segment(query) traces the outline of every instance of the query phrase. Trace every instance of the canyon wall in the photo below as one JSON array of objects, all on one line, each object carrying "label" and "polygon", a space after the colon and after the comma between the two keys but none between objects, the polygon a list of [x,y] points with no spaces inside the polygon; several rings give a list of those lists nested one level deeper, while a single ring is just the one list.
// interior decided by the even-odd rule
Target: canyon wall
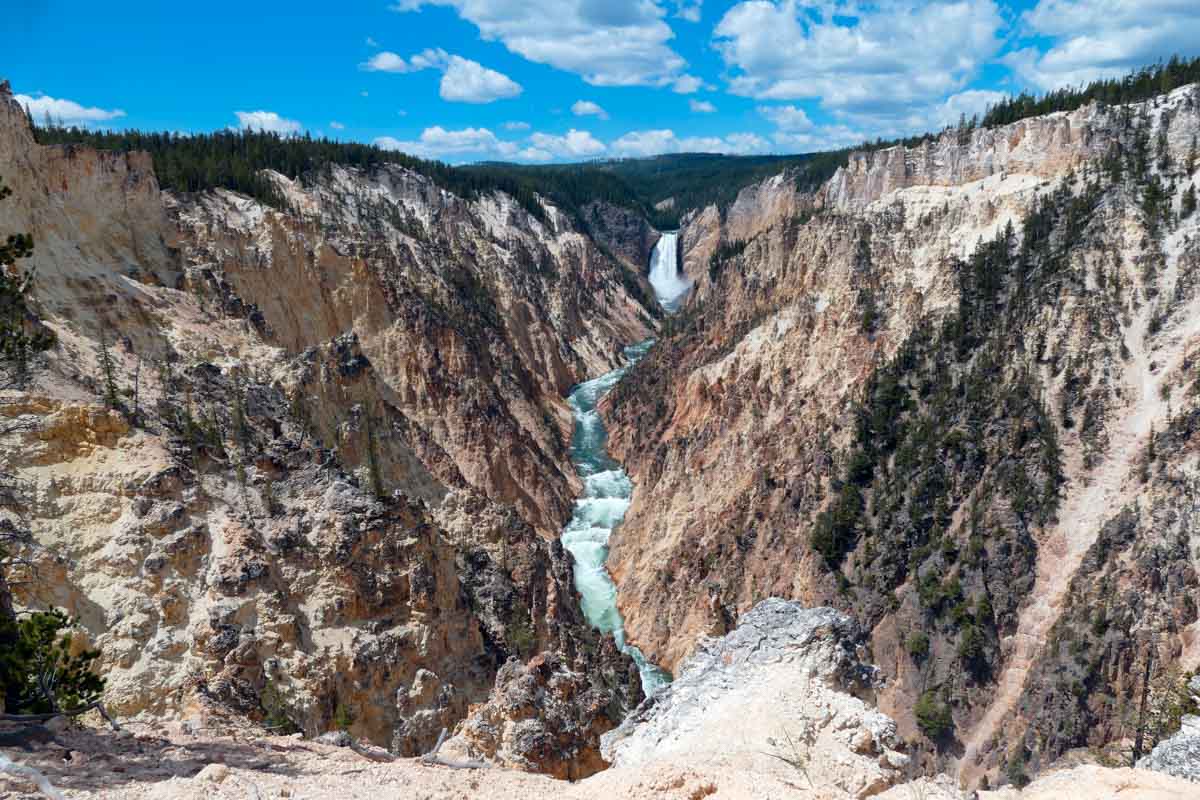
[{"label": "canyon wall", "polygon": [[[614,538],[610,564],[630,638],[655,662],[675,669],[704,636],[726,633],[758,600],[773,595],[842,608],[871,630],[872,657],[889,679],[879,701],[906,737],[925,741],[925,768],[956,764],[968,784],[1018,758],[1034,771],[1071,748],[1132,746],[1138,730],[1153,738],[1136,710],[1142,690],[1161,694],[1174,672],[1200,666],[1200,633],[1195,602],[1197,559],[1194,361],[1200,344],[1200,215],[1189,210],[1186,193],[1196,182],[1200,95],[1194,85],[1144,103],[1120,107],[1089,106],[992,129],[949,130],[925,144],[859,153],[815,194],[802,194],[785,174],[743,192],[732,208],[692,214],[680,235],[685,266],[699,282],[696,294],[606,403],[613,452],[635,481],[632,508]],[[930,722],[943,714],[953,719],[947,730]]]},{"label": "canyon wall", "polygon": [[[501,193],[459,198],[421,175],[392,165],[366,171],[336,167],[302,178],[271,175],[284,201],[281,210],[221,189],[183,196],[159,190],[150,157],[71,146],[39,146],[6,85],[0,95],[0,170],[13,195],[0,203],[0,231],[32,233],[36,321],[56,334],[56,346],[35,364],[30,384],[3,395],[0,449],[8,521],[33,535],[23,554],[32,568],[11,577],[21,607],[63,607],[102,652],[106,702],[116,714],[192,716],[214,702],[274,725],[317,733],[337,723],[401,753],[422,752],[487,697],[503,664],[544,653],[582,675],[581,688],[603,699],[586,736],[570,745],[584,752],[639,699],[636,669],[583,621],[571,582],[570,559],[555,539],[579,486],[567,454],[572,418],[563,397],[570,385],[619,365],[622,346],[652,334],[655,310],[638,263],[639,245],[618,259],[548,202],[537,219]],[[612,227],[635,225],[621,210],[598,210]]]}]

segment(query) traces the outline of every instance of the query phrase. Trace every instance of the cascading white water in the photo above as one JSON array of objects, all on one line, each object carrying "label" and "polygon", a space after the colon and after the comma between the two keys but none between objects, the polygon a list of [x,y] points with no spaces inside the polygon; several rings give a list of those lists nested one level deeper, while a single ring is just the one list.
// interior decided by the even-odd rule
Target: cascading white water
[{"label": "cascading white water", "polygon": [[656,244],[651,256],[649,280],[662,306],[669,312],[676,312],[691,288],[692,282],[678,269],[677,232],[664,232]]},{"label": "cascading white water", "polygon": [[624,470],[608,456],[605,447],[607,435],[596,407],[601,397],[648,351],[653,339],[625,349],[628,365],[576,386],[568,399],[576,417],[571,447],[572,461],[584,482],[584,495],[576,500],[573,516],[563,531],[561,541],[574,558],[574,583],[581,596],[582,609],[588,622],[603,633],[613,635],[619,648],[630,655],[638,667],[644,692],[649,697],[669,681],[669,676],[646,660],[638,648],[626,642],[622,619],[616,605],[616,588],[605,567],[610,535],[623,518],[630,504],[633,485]]},{"label": "cascading white water", "polygon": [[[574,580],[584,614],[589,623],[604,633],[613,635],[618,646],[633,659],[639,669],[643,690],[648,697],[671,681],[668,674],[646,660],[638,648],[627,643],[622,620],[616,604],[616,588],[605,567],[609,538],[629,508],[633,487],[628,475],[606,452],[607,434],[597,409],[598,402],[651,347],[653,339],[625,348],[626,366],[578,385],[567,398],[576,418],[571,446],[571,459],[584,483],[584,493],[576,502],[573,516],[562,532],[561,541],[574,558]],[[662,306],[669,312],[677,311],[692,283],[679,274],[677,259],[677,233],[662,233],[652,253],[649,279]]]}]

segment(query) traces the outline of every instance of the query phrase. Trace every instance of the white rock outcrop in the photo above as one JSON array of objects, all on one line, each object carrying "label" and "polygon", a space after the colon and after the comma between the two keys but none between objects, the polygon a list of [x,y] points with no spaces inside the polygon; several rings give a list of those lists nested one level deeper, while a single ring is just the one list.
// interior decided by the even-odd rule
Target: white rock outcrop
[{"label": "white rock outcrop", "polygon": [[849,617],[831,608],[806,608],[798,603],[773,598],[763,601],[741,619],[738,627],[724,637],[704,640],[671,685],[637,709],[619,728],[603,737],[602,751],[617,771],[647,767],[664,761],[708,766],[719,783],[723,775],[752,774],[786,783],[839,790],[852,797],[871,796],[902,780],[909,758],[901,752],[894,722],[869,704],[878,672],[858,659],[859,629]]}]

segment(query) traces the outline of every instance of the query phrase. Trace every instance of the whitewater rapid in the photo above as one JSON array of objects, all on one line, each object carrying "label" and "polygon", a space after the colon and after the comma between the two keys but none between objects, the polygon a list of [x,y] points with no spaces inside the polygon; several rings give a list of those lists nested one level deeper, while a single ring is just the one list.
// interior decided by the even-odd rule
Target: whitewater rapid
[{"label": "whitewater rapid", "polygon": [[[670,675],[647,661],[637,647],[627,643],[622,619],[616,604],[616,588],[605,566],[610,535],[622,520],[631,503],[632,483],[623,468],[607,455],[607,434],[597,409],[600,400],[654,344],[651,339],[625,348],[626,365],[592,380],[579,384],[568,397],[575,419],[570,451],[573,464],[584,483],[584,494],[576,500],[573,516],[562,532],[561,541],[574,558],[574,581],[585,617],[590,624],[605,634],[611,634],[620,649],[631,656],[639,669],[644,694],[651,696],[670,681]],[[650,280],[663,307],[672,312],[678,308],[692,284],[677,272],[676,233],[662,234],[652,254]]]}]

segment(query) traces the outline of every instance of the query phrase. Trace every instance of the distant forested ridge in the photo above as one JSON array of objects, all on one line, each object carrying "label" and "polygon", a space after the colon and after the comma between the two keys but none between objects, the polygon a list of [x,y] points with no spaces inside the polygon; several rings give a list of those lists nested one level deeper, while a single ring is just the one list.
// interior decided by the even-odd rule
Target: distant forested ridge
[{"label": "distant forested ridge", "polygon": [[251,130],[230,130],[184,135],[164,132],[102,131],[57,125],[47,119],[40,125],[33,119],[36,140],[41,144],[80,145],[121,152],[146,151],[152,156],[160,187],[183,194],[221,188],[242,193],[278,208],[284,204],[271,181],[260,175],[265,168],[304,181],[335,164],[369,170],[391,163],[429,177],[439,186],[467,199],[494,190],[507,192],[538,216],[543,216],[531,189],[500,175],[460,168],[367,144],[335,141],[310,135],[287,137],[271,132]]},{"label": "distant forested ridge", "polygon": [[[495,162],[455,166],[365,144],[250,130],[230,130],[188,135],[135,131],[99,131],[31,119],[37,140],[43,144],[80,144],[115,151],[145,150],[151,154],[161,187],[186,194],[221,187],[242,193],[281,209],[284,203],[271,181],[260,174],[266,168],[306,182],[334,164],[372,170],[391,163],[427,176],[439,186],[465,199],[496,191],[506,192],[538,219],[547,219],[537,197],[541,195],[581,223],[581,208],[596,200],[632,209],[660,229],[676,228],[685,213],[714,204],[724,209],[744,187],[784,172],[804,191],[814,190],[848,162],[851,152],[917,145],[937,136],[933,133],[886,141],[880,139],[850,148],[809,154],[740,156],[706,153],[671,154],[639,159],[618,159],[571,164],[529,165]],[[1110,104],[1136,102],[1200,80],[1200,59],[1174,59],[1135,71],[1123,78],[1099,80],[1084,87],[1060,89],[1040,96],[1024,93],[1005,99],[978,117],[960,120],[959,129],[997,126],[1056,111],[1073,110],[1094,101]]]},{"label": "distant forested ridge", "polygon": [[[837,168],[830,159],[844,161],[849,151],[813,156],[732,156],[716,154],[678,154],[639,159],[538,166],[492,162],[457,167],[366,144],[251,130],[226,130],[202,134],[130,131],[100,131],[31,120],[37,140],[40,144],[81,145],[122,152],[141,150],[152,156],[158,181],[164,189],[186,193],[226,187],[281,209],[284,203],[272,182],[260,174],[265,168],[305,182],[334,164],[372,170],[391,163],[429,177],[436,185],[468,199],[497,190],[513,196],[530,213],[544,221],[545,213],[535,197],[541,195],[578,220],[583,206],[593,201],[602,201],[632,209],[660,228],[678,227],[680,217],[689,210],[714,203],[723,206],[731,202],[741,188],[793,167],[803,174],[810,159],[815,168],[811,182],[818,185]],[[654,205],[673,197],[671,206],[658,209]]]},{"label": "distant forested ridge", "polygon": [[1139,69],[1122,78],[1100,79],[1080,88],[1065,88],[1046,93],[1040,97],[1024,92],[1006,99],[988,109],[980,121],[981,126],[989,127],[1007,124],[1027,118],[1060,111],[1072,111],[1094,102],[1112,105],[1139,102],[1191,83],[1200,82],[1200,57],[1188,60],[1175,56],[1167,62]]}]

